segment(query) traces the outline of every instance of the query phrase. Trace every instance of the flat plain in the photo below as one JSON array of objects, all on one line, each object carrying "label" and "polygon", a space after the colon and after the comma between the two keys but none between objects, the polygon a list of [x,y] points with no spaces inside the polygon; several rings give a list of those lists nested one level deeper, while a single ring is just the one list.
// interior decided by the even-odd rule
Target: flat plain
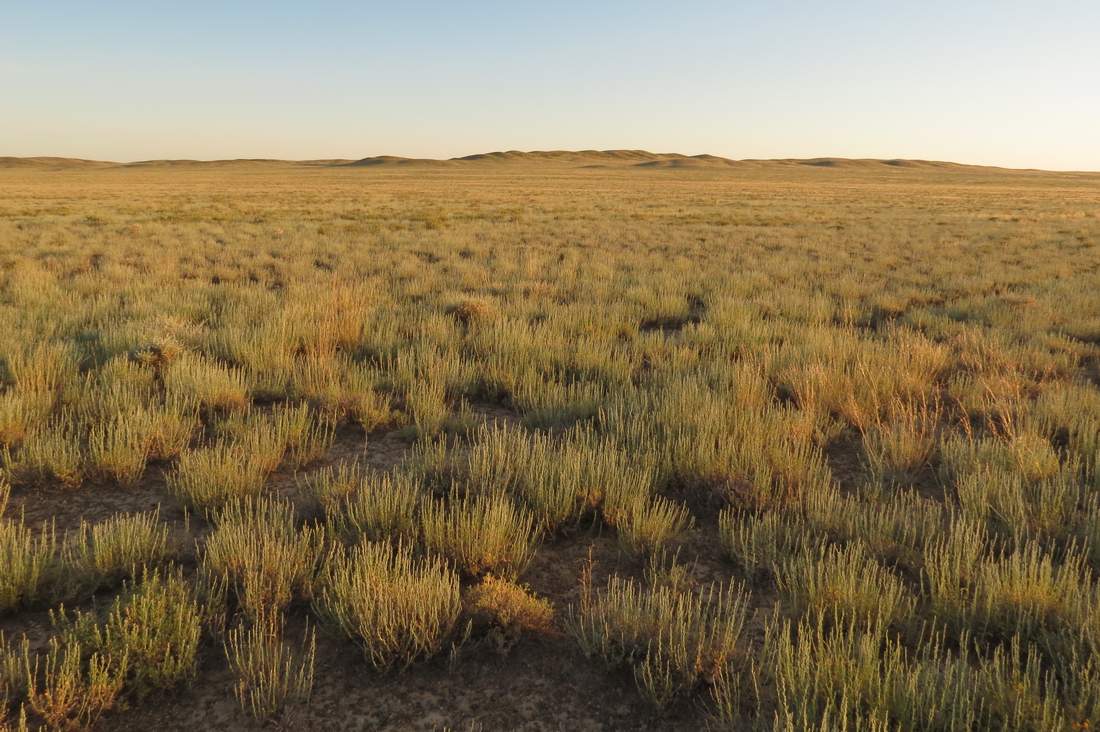
[{"label": "flat plain", "polygon": [[918,161],[737,161],[619,152],[490,154],[457,161],[169,162],[123,165],[52,159],[0,159],[0,728],[63,729],[528,729],[1090,729],[1100,725],[1100,174],[1002,170]]}]

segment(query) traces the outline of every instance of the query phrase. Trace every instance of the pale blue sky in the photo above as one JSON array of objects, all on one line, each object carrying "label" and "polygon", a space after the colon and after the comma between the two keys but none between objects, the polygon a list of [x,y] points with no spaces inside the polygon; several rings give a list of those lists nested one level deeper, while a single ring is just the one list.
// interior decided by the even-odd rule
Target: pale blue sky
[{"label": "pale blue sky", "polygon": [[735,157],[914,157],[1017,166],[1100,170],[1100,0],[862,2],[470,2],[91,2],[0,0],[0,155],[58,155],[120,160],[187,157],[354,158],[379,154],[445,157],[502,149],[638,148]]}]

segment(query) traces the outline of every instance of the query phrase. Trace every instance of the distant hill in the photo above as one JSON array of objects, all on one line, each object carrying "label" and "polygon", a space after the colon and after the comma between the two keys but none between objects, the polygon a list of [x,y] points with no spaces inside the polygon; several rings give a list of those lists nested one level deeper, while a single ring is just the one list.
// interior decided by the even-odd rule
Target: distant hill
[{"label": "distant hill", "polygon": [[[675,153],[654,153],[643,150],[519,151],[512,150],[482,153],[443,160],[382,155],[353,160],[340,159],[295,161],[271,159],[191,160],[150,160],[127,163],[51,157],[0,157],[0,169],[53,170],[118,168],[142,169],[249,168],[339,167],[344,168],[459,168],[483,166],[542,165],[583,169],[630,168],[647,169],[709,169],[713,170],[786,168],[793,167],[852,170],[897,170],[916,169],[944,171],[1009,171],[1014,169],[998,168],[937,161],[902,159],[855,159],[827,157],[806,159],[737,160],[711,155],[686,155]],[[1019,172],[1045,172],[1041,171],[1015,169]]]},{"label": "distant hill", "polygon": [[0,157],[0,168],[49,169],[84,168],[109,167],[117,164],[108,162],[72,158],[52,157]]},{"label": "distant hill", "polygon": [[368,167],[391,166],[419,166],[448,167],[454,164],[456,160],[444,160],[412,158],[385,155],[365,158],[355,161],[334,163],[346,167]]}]

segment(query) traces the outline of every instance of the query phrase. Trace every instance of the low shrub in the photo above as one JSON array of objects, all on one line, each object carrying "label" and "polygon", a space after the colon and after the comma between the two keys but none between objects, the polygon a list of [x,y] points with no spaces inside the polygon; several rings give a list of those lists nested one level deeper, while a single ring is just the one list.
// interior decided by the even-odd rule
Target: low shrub
[{"label": "low shrub", "polygon": [[679,591],[668,587],[644,587],[632,580],[613,576],[604,590],[593,592],[586,575],[580,605],[571,609],[564,624],[586,655],[600,658],[611,667],[626,665],[632,669],[638,686],[650,701],[659,706],[666,705],[678,696],[699,686],[713,684],[736,656],[738,642],[747,616],[748,596],[741,588],[710,585],[697,593]]},{"label": "low shrub", "polygon": [[251,617],[258,617],[262,612],[282,609],[296,597],[307,598],[323,546],[324,531],[314,526],[297,527],[293,506],[283,501],[262,498],[244,500],[230,504],[218,515],[216,528],[206,540],[202,557],[201,572],[209,583],[224,576],[241,608]]},{"label": "low shrub", "polygon": [[419,660],[428,658],[440,652],[451,637],[461,610],[458,577],[441,558],[415,558],[408,546],[367,542],[347,550],[338,548],[329,556],[320,575],[313,605],[319,616],[359,645],[370,664],[377,669],[404,668]]},{"label": "low shrub", "polygon": [[422,505],[420,520],[422,541],[427,548],[449,559],[465,576],[476,577],[488,573],[507,578],[519,577],[533,556],[537,540],[534,518],[522,508],[518,508],[507,498],[501,495],[486,495],[458,497],[453,494],[448,501],[430,500]]}]

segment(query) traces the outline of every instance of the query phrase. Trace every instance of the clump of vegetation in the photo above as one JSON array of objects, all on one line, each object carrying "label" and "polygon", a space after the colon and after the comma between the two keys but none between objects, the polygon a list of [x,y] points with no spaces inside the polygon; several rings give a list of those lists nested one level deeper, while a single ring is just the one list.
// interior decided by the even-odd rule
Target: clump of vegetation
[{"label": "clump of vegetation", "polygon": [[448,501],[428,501],[421,508],[421,535],[424,546],[450,560],[465,575],[475,577],[488,573],[507,578],[515,578],[521,574],[533,556],[538,538],[533,517],[502,495],[457,496],[452,494]]},{"label": "clump of vegetation", "polygon": [[479,583],[468,590],[464,596],[464,605],[467,613],[476,617],[482,617],[490,624],[510,636],[518,636],[524,633],[551,634],[555,631],[553,606],[546,600],[535,596],[528,588],[511,581],[487,575]]},{"label": "clump of vegetation", "polygon": [[72,619],[62,614],[53,619],[68,643],[77,643],[84,651],[101,654],[105,657],[126,660],[124,686],[125,692],[139,699],[154,691],[168,689],[191,680],[195,675],[201,630],[200,608],[193,588],[180,571],[154,571],[143,573],[139,582],[114,602],[104,623],[99,623],[94,614],[77,612]]},{"label": "clump of vegetation", "polygon": [[35,604],[51,596],[53,587],[60,577],[60,561],[58,556],[57,533],[52,525],[45,525],[37,532],[23,525],[22,521],[0,517],[0,613]]},{"label": "clump of vegetation", "polygon": [[63,642],[58,636],[50,639],[48,650],[42,654],[36,654],[32,662],[30,655],[25,656],[25,709],[43,722],[47,729],[90,728],[105,713],[117,705],[125,682],[129,660],[124,656],[120,658],[85,649],[80,643],[72,640]]},{"label": "clump of vegetation", "polygon": [[328,557],[318,582],[319,589],[314,597],[314,608],[323,619],[358,644],[371,665],[377,669],[404,668],[419,660],[429,658],[439,653],[451,637],[461,610],[458,576],[440,558],[415,558],[407,544],[395,546],[387,543],[364,543],[349,550],[337,549]]},{"label": "clump of vegetation", "polygon": [[261,498],[256,500],[246,499],[229,505],[218,515],[216,528],[206,540],[202,557],[202,572],[210,582],[225,576],[242,609],[251,617],[257,617],[263,613],[281,610],[295,598],[307,599],[323,546],[323,530],[313,526],[298,527],[293,507],[288,502]]},{"label": "clump of vegetation", "polygon": [[297,653],[283,641],[283,619],[279,611],[269,610],[249,622],[230,630],[225,645],[225,651],[230,667],[237,679],[234,689],[234,693],[242,709],[258,720],[267,720],[285,713],[296,706],[308,704],[312,694],[316,659],[316,639],[314,633],[308,630]]},{"label": "clump of vegetation", "polygon": [[31,429],[23,439],[17,451],[3,453],[4,468],[13,481],[19,484],[39,487],[54,484],[73,489],[80,486],[86,476],[86,466],[79,426],[71,414],[66,413],[48,422],[37,425]]},{"label": "clump of vegetation", "polygon": [[899,578],[870,558],[861,544],[849,544],[843,547],[829,546],[804,551],[783,561],[777,566],[776,583],[784,600],[789,604],[791,613],[796,616],[822,616],[832,621],[847,617],[856,617],[896,624],[904,623],[911,615],[916,602]]},{"label": "clump of vegetation", "polygon": [[487,321],[495,315],[495,308],[488,301],[480,299],[466,299],[455,304],[449,308],[450,314],[463,325],[470,325]]},{"label": "clump of vegetation", "polygon": [[558,440],[545,433],[530,434],[519,428],[496,426],[479,432],[467,459],[456,468],[463,479],[476,489],[515,495],[537,519],[541,529],[550,533],[559,533],[576,527],[584,518],[597,515],[616,531],[624,547],[634,554],[654,553],[692,524],[692,518],[686,507],[676,502],[653,494],[656,478],[652,464],[644,458],[633,457],[610,442],[599,438],[589,429],[574,429]]},{"label": "clump of vegetation", "polygon": [[172,361],[163,372],[163,380],[166,393],[172,397],[192,400],[208,413],[246,409],[249,402],[243,374],[238,369],[228,368],[204,358],[195,356],[186,356]]},{"label": "clump of vegetation", "polygon": [[782,562],[797,554],[811,539],[810,527],[805,525],[798,516],[787,513],[771,512],[755,515],[728,507],[719,514],[719,538],[726,554],[734,562],[742,576],[747,580],[761,581],[773,577]]},{"label": "clump of vegetation", "polygon": [[310,481],[310,487],[323,508],[329,533],[348,543],[354,543],[361,540],[378,541],[393,537],[415,540],[418,532],[416,512],[424,490],[412,476],[403,472],[380,474],[364,471],[357,466],[342,465],[339,469],[325,469]]},{"label": "clump of vegetation", "polygon": [[263,487],[268,471],[262,454],[254,453],[242,445],[230,442],[220,442],[208,447],[197,448],[181,454],[175,469],[167,478],[169,488],[180,500],[193,507],[204,510],[218,509],[231,501],[257,496]]},{"label": "clump of vegetation", "polygon": [[739,639],[747,616],[748,598],[741,588],[710,586],[696,593],[665,586],[644,587],[629,579],[613,576],[605,589],[593,591],[589,574],[583,579],[581,603],[567,617],[566,626],[586,655],[598,657],[611,666],[626,665],[632,669],[639,688],[656,706],[666,705],[678,696],[701,686],[715,683],[736,657]]},{"label": "clump of vegetation", "polygon": [[161,521],[159,511],[148,513],[116,516],[95,524],[81,523],[79,528],[66,537],[62,559],[66,576],[74,585],[65,594],[70,596],[81,589],[88,591],[115,584],[125,578],[139,575],[144,569],[162,564],[176,555],[179,549],[170,537],[169,527]]},{"label": "clump of vegetation", "polygon": [[693,520],[687,507],[675,501],[658,496],[648,499],[637,499],[618,505],[613,509],[605,507],[604,512],[606,521],[615,528],[621,545],[634,554],[649,556],[656,553],[693,524]]}]

